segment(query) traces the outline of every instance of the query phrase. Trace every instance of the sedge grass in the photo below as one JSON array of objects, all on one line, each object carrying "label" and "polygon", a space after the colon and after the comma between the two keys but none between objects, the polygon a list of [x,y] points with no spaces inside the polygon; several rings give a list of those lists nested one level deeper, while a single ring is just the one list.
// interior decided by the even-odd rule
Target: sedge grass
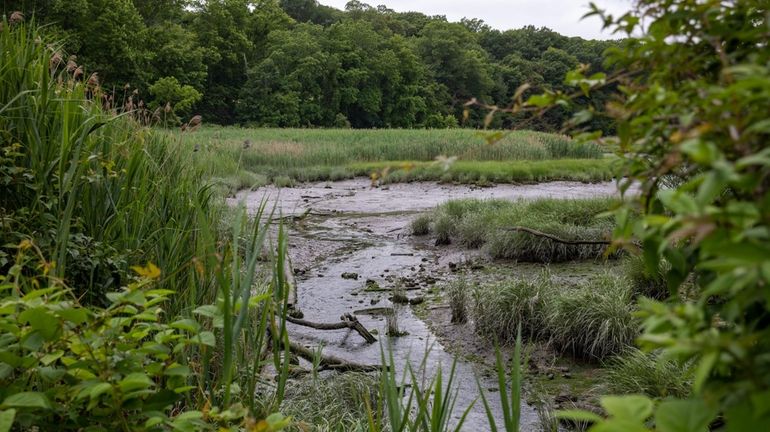
[{"label": "sedge grass", "polygon": [[669,397],[686,398],[690,396],[695,369],[693,362],[681,364],[673,360],[664,358],[657,352],[647,353],[635,348],[629,348],[606,362],[606,372],[602,380],[605,388],[612,394],[643,394],[653,398],[664,399]]},{"label": "sedge grass", "polygon": [[491,257],[498,259],[513,259],[526,262],[543,262],[548,263],[602,258],[606,248],[603,244],[567,244],[524,232],[508,230],[513,227],[526,227],[567,240],[601,240],[609,236],[614,224],[612,218],[601,215],[618,204],[617,199],[606,197],[578,200],[556,199],[521,200],[514,202],[503,200],[487,200],[467,199],[450,201],[440,206],[429,216],[432,220],[430,226],[437,244],[456,243],[469,248],[484,247]]},{"label": "sedge grass", "polygon": [[568,284],[546,271],[534,278],[509,280],[475,287],[473,293],[473,304],[471,314],[477,333],[505,344],[513,343],[519,330],[527,340],[547,342],[558,351],[589,360],[602,360],[621,353],[632,345],[640,330],[639,323],[634,314],[636,310],[633,292],[626,279],[609,273],[595,276],[577,284]]}]

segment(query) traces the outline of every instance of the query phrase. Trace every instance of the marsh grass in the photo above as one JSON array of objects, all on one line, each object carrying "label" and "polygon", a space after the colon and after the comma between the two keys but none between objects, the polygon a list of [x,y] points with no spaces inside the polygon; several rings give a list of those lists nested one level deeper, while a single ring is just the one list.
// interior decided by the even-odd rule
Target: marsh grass
[{"label": "marsh grass", "polygon": [[[179,151],[193,154],[201,169],[211,177],[228,178],[244,171],[265,176],[271,183],[286,176],[297,182],[332,181],[380,173],[380,183],[423,181],[437,181],[487,185],[495,183],[528,183],[559,180],[571,180],[592,182],[612,179],[614,159],[605,157],[597,145],[576,143],[563,136],[527,131],[515,132],[496,144],[490,146],[478,131],[468,130],[358,130],[250,129],[203,127],[194,133],[170,134],[181,143]],[[435,162],[438,156],[455,156],[460,159],[448,168]],[[232,185],[236,180],[227,180]]]},{"label": "marsh grass", "polygon": [[519,330],[526,339],[533,340],[548,337],[547,303],[553,299],[556,294],[556,289],[549,272],[545,271],[532,279],[516,279],[474,288],[473,321],[477,333],[491,337],[503,344],[513,343]]},{"label": "marsh grass", "polygon": [[431,230],[431,216],[427,214],[421,214],[412,220],[410,226],[411,234],[417,236],[422,236],[430,234]]},{"label": "marsh grass", "polygon": [[297,431],[310,430],[320,432],[353,431],[362,431],[367,430],[367,421],[366,400],[378,400],[378,382],[377,377],[369,374],[349,372],[342,374],[334,374],[315,379],[306,378],[296,381],[290,382],[287,387],[286,397],[281,405],[281,412],[292,417],[299,425],[293,429]]},{"label": "marsh grass", "polygon": [[473,287],[473,305],[471,316],[478,334],[505,344],[513,343],[519,329],[526,340],[547,342],[558,351],[580,358],[591,360],[602,360],[620,353],[632,345],[640,330],[638,321],[634,314],[636,307],[632,291],[624,278],[609,273],[592,277],[585,281],[571,284],[552,276],[547,270],[534,278],[509,280]]},{"label": "marsh grass", "polygon": [[576,245],[566,244],[528,233],[506,230],[512,227],[522,226],[553,235],[566,240],[601,240],[608,238],[615,222],[603,214],[620,202],[615,198],[603,197],[577,200],[563,199],[545,199],[512,201],[502,200],[485,200],[467,199],[450,201],[438,207],[430,216],[433,220],[432,229],[437,244],[456,243],[469,248],[484,247],[491,257],[498,259],[511,259],[527,262],[541,262],[548,263],[602,258],[607,247],[603,245]]},{"label": "marsh grass", "polygon": [[664,358],[658,352],[647,353],[635,348],[629,348],[617,356],[610,359],[606,362],[606,372],[602,380],[604,387],[612,394],[644,394],[654,398],[664,399],[668,397],[685,398],[690,397],[695,370],[695,366],[692,362],[681,364],[673,360]]},{"label": "marsh grass", "polygon": [[560,350],[576,356],[590,359],[599,360],[618,354],[633,345],[634,339],[640,334],[640,321],[633,315],[637,308],[627,279],[608,273],[599,276],[591,278],[574,289],[565,291],[553,299],[546,311],[546,323],[550,336],[550,341]]},{"label": "marsh grass", "polygon": [[665,275],[670,265],[663,260],[655,271],[650,271],[647,267],[642,256],[628,256],[623,263],[623,271],[636,295],[640,295],[659,300],[665,299],[669,297],[670,293]]},{"label": "marsh grass", "polygon": [[[245,167],[268,166],[280,168],[290,168],[314,166],[343,166],[350,163],[405,160],[416,161],[432,161],[438,156],[457,156],[461,159],[484,161],[576,159],[599,159],[603,157],[603,151],[595,144],[574,142],[567,136],[529,131],[519,131],[511,133],[494,145],[488,144],[482,131],[455,129],[409,130],[391,129],[369,130],[334,129],[285,129],[218,127],[207,126],[200,129],[194,138],[184,138],[189,145],[197,144],[220,153],[230,152],[235,158],[242,157]],[[245,140],[250,142],[249,148],[243,153]]]},{"label": "marsh grass", "polygon": [[470,295],[469,294],[470,287],[466,280],[460,279],[449,283],[447,290],[451,313],[451,323],[462,324],[467,322],[468,318],[468,312]]}]

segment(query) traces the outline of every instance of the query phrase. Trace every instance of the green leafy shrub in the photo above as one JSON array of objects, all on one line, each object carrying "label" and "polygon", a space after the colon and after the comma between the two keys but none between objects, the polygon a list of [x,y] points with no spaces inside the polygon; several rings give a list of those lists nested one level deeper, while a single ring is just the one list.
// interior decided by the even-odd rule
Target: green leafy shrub
[{"label": "green leafy shrub", "polygon": [[193,87],[189,85],[181,85],[176,77],[165,77],[157,80],[148,89],[154,99],[148,107],[152,110],[157,110],[158,114],[167,126],[174,126],[178,125],[180,121],[180,117],[184,118],[190,116],[193,105],[200,101],[204,96]]},{"label": "green leafy shrub", "polygon": [[[122,289],[108,294],[109,303],[105,308],[83,307],[64,286],[55,281],[50,285],[38,278],[39,289],[20,292],[17,275],[0,281],[0,327],[4,329],[2,348],[0,348],[0,407],[14,410],[14,424],[25,429],[36,427],[42,430],[80,430],[87,428],[122,430],[145,428],[156,430],[217,430],[217,424],[238,423],[246,416],[246,409],[234,407],[224,413],[216,408],[206,413],[194,410],[181,413],[175,409],[196,386],[191,386],[193,374],[199,372],[178,360],[192,353],[194,348],[214,348],[217,344],[215,335],[190,318],[166,322],[164,307],[174,292],[153,286],[161,271],[151,264],[147,268],[137,269],[145,276]],[[24,242],[20,247],[21,255],[32,245]]]},{"label": "green leafy shrub", "polygon": [[[657,404],[646,397],[605,398],[602,404],[609,418],[594,417],[594,431],[656,430],[661,431],[707,431],[719,414],[719,425],[732,432],[770,429],[770,386],[770,298],[767,294],[770,281],[770,188],[768,182],[770,175],[770,52],[767,48],[770,6],[766,0],[710,1],[680,1],[636,0],[633,10],[621,16],[610,16],[594,6],[591,15],[598,15],[607,27],[630,36],[626,42],[609,54],[609,61],[621,70],[618,99],[609,106],[608,114],[617,122],[617,146],[626,156],[621,187],[626,192],[635,182],[643,192],[617,212],[616,246],[634,249],[641,243],[648,275],[658,273],[662,260],[669,264],[664,273],[671,296],[667,301],[639,300],[643,331],[639,339],[642,350],[661,350],[663,355],[684,364],[695,364],[690,399],[667,399]],[[591,94],[591,88],[606,81],[604,76],[586,77],[582,71],[573,71],[566,80],[580,88],[583,95]],[[532,102],[559,103],[567,99],[555,94],[538,95]],[[629,217],[634,210],[642,213],[636,221]]]}]

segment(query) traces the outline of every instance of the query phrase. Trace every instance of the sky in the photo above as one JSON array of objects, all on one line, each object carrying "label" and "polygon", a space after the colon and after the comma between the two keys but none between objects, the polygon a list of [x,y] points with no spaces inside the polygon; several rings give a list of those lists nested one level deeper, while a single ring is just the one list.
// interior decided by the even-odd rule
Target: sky
[{"label": "sky", "polygon": [[[544,26],[568,36],[580,36],[587,39],[608,39],[615,38],[608,32],[601,32],[601,24],[599,19],[595,17],[584,19],[580,19],[588,10],[588,5],[591,0],[420,0],[361,0],[365,3],[375,6],[383,4],[392,9],[400,12],[416,11],[431,15],[444,15],[451,21],[458,21],[464,17],[481,19],[494,28],[502,30],[519,28],[527,25]],[[629,9],[631,0],[593,0],[596,4],[614,15],[621,14]],[[322,4],[342,9],[349,0],[318,0]]]}]

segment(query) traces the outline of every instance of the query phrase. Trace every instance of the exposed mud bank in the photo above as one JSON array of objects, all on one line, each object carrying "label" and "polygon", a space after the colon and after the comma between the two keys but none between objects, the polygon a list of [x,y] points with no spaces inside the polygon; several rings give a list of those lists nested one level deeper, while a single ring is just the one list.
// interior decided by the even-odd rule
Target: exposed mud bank
[{"label": "exposed mud bank", "polygon": [[[415,213],[426,211],[450,199],[467,198],[529,199],[534,198],[578,198],[613,194],[617,190],[614,183],[589,184],[562,182],[533,185],[501,185],[488,188],[422,183],[396,184],[373,189],[367,179],[357,179],[343,182],[309,184],[295,188],[279,190],[271,186],[240,194],[232,202],[243,201],[249,209],[256,209],[264,198],[275,204],[277,214],[301,216],[290,225],[290,254],[298,277],[298,305],[306,320],[317,322],[337,322],[342,314],[353,313],[371,331],[376,334],[383,346],[392,349],[398,368],[410,363],[416,370],[424,359],[428,375],[441,368],[448,372],[455,356],[459,356],[456,381],[458,396],[456,417],[478,398],[477,375],[490,400],[496,402],[497,384],[474,359],[474,354],[481,354],[460,342],[465,339],[481,343],[480,339],[473,337],[471,328],[451,328],[439,295],[440,285],[456,277],[459,263],[478,262],[483,260],[479,252],[459,250],[451,247],[435,247],[428,240],[411,237],[407,231]],[[292,325],[290,329],[293,340],[312,347],[323,345],[323,352],[358,363],[379,364],[381,359],[381,343],[366,344],[354,331],[323,331]],[[473,407],[462,430],[481,431],[489,429],[483,406],[478,402]],[[539,422],[535,409],[523,402],[521,430],[537,430]],[[405,335],[398,337],[388,337],[386,315],[395,310],[399,330]],[[420,306],[400,305],[391,300],[395,289]],[[493,406],[501,418],[500,406]]]}]

